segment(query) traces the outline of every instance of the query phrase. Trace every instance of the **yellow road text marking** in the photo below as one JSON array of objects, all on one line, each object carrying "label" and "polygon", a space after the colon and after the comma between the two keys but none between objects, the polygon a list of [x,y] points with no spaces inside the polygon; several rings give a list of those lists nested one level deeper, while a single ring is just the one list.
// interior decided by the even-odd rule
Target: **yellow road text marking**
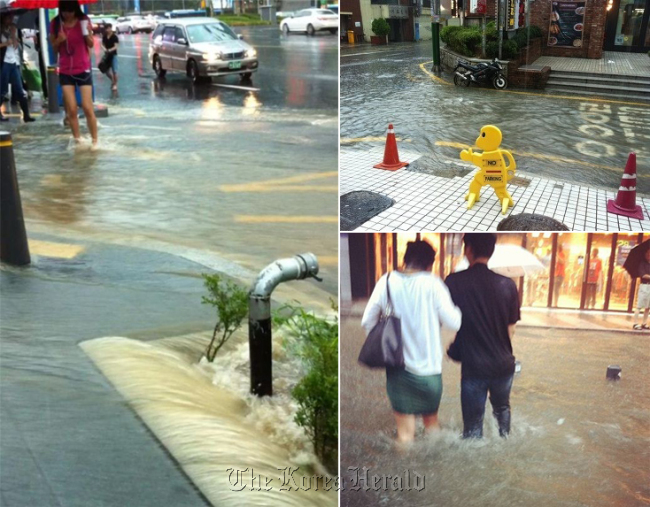
[{"label": "yellow road text marking", "polygon": [[29,240],[29,245],[30,253],[39,256],[64,259],[71,259],[75,257],[85,250],[84,246],[72,244],[55,243],[36,240]]},{"label": "yellow road text marking", "polygon": [[[650,103],[645,103],[624,101],[613,99],[598,98],[577,96],[557,95],[532,92],[505,90],[498,90],[486,88],[487,91],[513,94],[526,95],[542,97],[553,99],[558,99],[573,100],[608,103],[628,105],[646,107],[650,107]],[[432,61],[421,63],[420,66],[421,70],[428,75],[434,80],[442,84],[451,85],[452,83],[444,80],[426,69],[425,66],[433,63]]]},{"label": "yellow road text marking", "polygon": [[338,217],[318,216],[305,216],[263,215],[259,216],[243,215],[235,215],[235,222],[242,223],[338,223]]},{"label": "yellow road text marking", "polygon": [[[565,157],[535,153],[510,150],[512,154],[517,156],[533,158],[583,166],[602,169],[617,172],[622,174],[624,168],[623,166],[619,168],[586,162]],[[442,141],[436,141],[436,146],[456,148],[461,149],[476,148],[476,147],[461,143]],[[645,175],[637,174],[637,178],[650,178],[650,175]]]},{"label": "yellow road text marking", "polygon": [[306,174],[298,176],[239,184],[227,185],[220,185],[219,190],[229,193],[236,192],[287,192],[292,191],[304,192],[308,191],[315,192],[327,192],[338,191],[338,185],[295,185],[295,183],[302,183],[321,179],[334,178],[338,178],[338,171],[330,171],[326,172]]}]

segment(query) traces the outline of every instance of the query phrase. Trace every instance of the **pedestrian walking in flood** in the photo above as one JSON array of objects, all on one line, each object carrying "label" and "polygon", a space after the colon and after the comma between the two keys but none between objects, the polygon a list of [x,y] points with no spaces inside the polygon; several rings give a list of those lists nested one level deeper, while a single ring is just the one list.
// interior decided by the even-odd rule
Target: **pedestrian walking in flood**
[{"label": "pedestrian walking in flood", "polygon": [[119,40],[118,36],[115,32],[112,24],[108,24],[106,27],[106,31],[102,39],[102,47],[105,51],[104,56],[106,68],[107,68],[106,75],[111,79],[112,85],[111,89],[115,92],[118,88],[118,55],[117,53],[119,45]]},{"label": "pedestrian walking in flood", "polygon": [[[0,22],[1,24],[0,47],[0,60],[2,68],[0,74],[0,101],[2,101],[8,93],[9,85],[11,85],[12,93],[12,100],[19,101],[23,116],[24,122],[32,122],[36,120],[30,115],[29,108],[29,103],[27,93],[24,89],[21,70],[22,66],[22,47],[17,26],[13,22],[11,16],[5,14]],[[9,120],[3,116],[0,111],[0,122]]]}]

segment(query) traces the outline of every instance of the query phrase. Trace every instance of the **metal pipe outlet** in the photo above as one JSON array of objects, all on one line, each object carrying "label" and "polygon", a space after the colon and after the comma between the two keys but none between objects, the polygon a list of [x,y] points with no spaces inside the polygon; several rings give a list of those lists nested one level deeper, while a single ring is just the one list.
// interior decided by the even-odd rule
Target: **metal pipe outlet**
[{"label": "metal pipe outlet", "polygon": [[312,277],[319,280],[317,276],[319,269],[318,261],[315,255],[310,253],[306,253],[289,258],[276,260],[261,271],[251,289],[249,296],[249,342],[251,385],[251,393],[261,396],[272,396],[272,334],[271,311],[271,295],[274,289],[281,283],[293,280],[300,280]]}]

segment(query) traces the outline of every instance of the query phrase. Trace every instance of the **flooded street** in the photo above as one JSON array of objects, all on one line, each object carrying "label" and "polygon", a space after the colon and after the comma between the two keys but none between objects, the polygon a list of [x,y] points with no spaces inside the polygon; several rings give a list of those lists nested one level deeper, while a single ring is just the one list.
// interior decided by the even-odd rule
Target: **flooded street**
[{"label": "flooded street", "polygon": [[[401,43],[379,49],[373,46],[350,48],[341,53],[341,144],[347,149],[367,150],[372,147],[382,145],[388,123],[393,123],[402,150],[414,150],[426,157],[427,172],[441,176],[449,176],[449,161],[459,162],[460,144],[472,146],[482,126],[489,124],[497,125],[503,132],[503,147],[513,151],[518,169],[533,175],[613,189],[618,187],[629,152],[637,152],[638,192],[650,193],[650,104],[547,95],[537,91],[511,88],[503,92],[483,87],[459,87],[433,80],[430,74],[432,55],[431,44],[424,42],[419,44]],[[452,76],[442,75],[449,82]]]},{"label": "flooded street", "polygon": [[[512,434],[506,442],[500,438],[489,404],[485,416],[485,438],[480,441],[463,441],[459,390],[460,366],[448,360],[443,361],[443,394],[439,413],[441,428],[440,434],[424,437],[420,421],[415,443],[409,451],[398,452],[393,445],[395,425],[386,393],[384,371],[364,369],[355,362],[364,338],[357,318],[343,320],[341,348],[341,474],[348,482],[342,494],[341,506],[386,505],[540,506],[592,507],[648,505],[650,498],[648,463],[650,438],[647,407],[650,400],[647,366],[649,359],[646,340],[632,334],[573,332],[535,328],[518,328],[513,342],[514,354],[522,364],[522,370],[515,378],[511,396],[512,416]],[[352,489],[358,473],[363,475],[363,466],[369,469],[368,476],[403,475],[410,470],[412,487],[414,472],[424,477],[425,489],[402,492],[378,489]],[[615,382],[605,380],[606,367],[611,364],[622,365],[622,380]]]},{"label": "flooded street", "polygon": [[120,73],[119,96],[111,96],[109,80],[95,70],[96,102],[108,104],[110,117],[100,119],[100,149],[96,153],[82,148],[70,149],[70,132],[49,118],[26,126],[12,123],[16,161],[28,231],[70,233],[100,241],[138,237],[141,247],[156,241],[179,248],[201,249],[256,270],[276,258],[311,249],[320,259],[325,282],[319,286],[331,294],[336,294],[336,239],[337,125],[337,38],[330,36],[282,36],[275,27],[237,29],[259,52],[260,69],[248,83],[235,76],[214,79],[212,85],[194,87],[182,74],[169,74],[163,82],[156,79],[148,61],[149,35],[122,35],[119,53]]}]

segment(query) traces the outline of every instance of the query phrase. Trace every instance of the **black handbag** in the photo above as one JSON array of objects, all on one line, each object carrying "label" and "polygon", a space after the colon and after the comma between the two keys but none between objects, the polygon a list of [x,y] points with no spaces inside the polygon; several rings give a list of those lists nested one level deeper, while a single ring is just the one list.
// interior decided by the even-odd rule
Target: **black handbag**
[{"label": "black handbag", "polygon": [[368,336],[361,350],[358,360],[361,364],[371,368],[404,368],[404,360],[402,336],[400,319],[393,315],[393,308],[390,295],[389,282],[389,275],[386,280],[387,292],[387,306],[385,310],[382,314],[379,321],[371,331]]},{"label": "black handbag", "polygon": [[101,60],[98,65],[98,68],[102,74],[106,74],[111,67],[114,55],[111,53],[105,52]]}]

